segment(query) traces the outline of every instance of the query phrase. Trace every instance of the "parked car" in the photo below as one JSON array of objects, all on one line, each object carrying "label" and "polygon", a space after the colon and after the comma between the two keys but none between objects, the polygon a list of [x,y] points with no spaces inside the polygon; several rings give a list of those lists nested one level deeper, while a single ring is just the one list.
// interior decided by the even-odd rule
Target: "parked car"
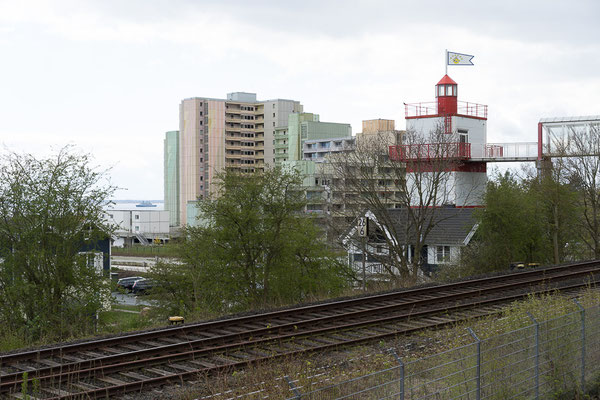
[{"label": "parked car", "polygon": [[137,276],[133,276],[135,277],[130,277],[122,278],[117,281],[117,287],[129,291],[133,290],[132,289],[134,284],[139,280],[144,279],[143,277]]},{"label": "parked car", "polygon": [[140,279],[135,282],[132,288],[132,292],[137,295],[140,294],[144,294],[150,289],[154,286],[154,284],[151,280],[147,279]]}]

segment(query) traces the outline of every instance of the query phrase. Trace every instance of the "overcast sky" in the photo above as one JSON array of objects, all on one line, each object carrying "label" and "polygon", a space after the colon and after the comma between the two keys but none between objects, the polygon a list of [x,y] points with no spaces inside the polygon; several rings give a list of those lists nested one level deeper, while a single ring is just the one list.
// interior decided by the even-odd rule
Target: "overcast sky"
[{"label": "overcast sky", "polygon": [[352,123],[353,133],[360,132],[362,119],[395,119],[397,128],[405,128],[403,103],[434,101],[434,86],[444,74],[444,49],[474,55],[474,67],[449,67],[449,74],[459,85],[459,100],[488,104],[488,142],[537,141],[537,122],[544,117],[600,114],[600,1],[586,1],[458,1],[265,1],[103,0],[49,1],[0,0],[0,145],[8,150],[44,154],[69,144],[94,155],[97,164],[112,168],[112,182],[123,189],[116,194],[117,199],[163,199],[163,140],[165,131],[178,129],[178,105],[183,98],[198,96],[222,98],[232,91],[256,92],[259,99],[282,98],[300,100],[307,112],[319,113],[322,121]]}]

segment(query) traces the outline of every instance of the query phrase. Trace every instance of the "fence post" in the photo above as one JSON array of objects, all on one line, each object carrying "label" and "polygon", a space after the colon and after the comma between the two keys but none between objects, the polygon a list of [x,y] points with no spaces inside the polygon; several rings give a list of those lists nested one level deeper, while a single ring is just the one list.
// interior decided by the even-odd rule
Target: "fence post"
[{"label": "fence post", "polygon": [[481,400],[481,342],[479,338],[471,328],[466,328],[471,335],[476,341],[477,356],[476,379],[476,400]]},{"label": "fence post", "polygon": [[400,400],[404,400],[405,396],[405,367],[403,362],[394,349],[390,349],[392,350],[390,351],[395,358],[399,364],[400,368]]},{"label": "fence post", "polygon": [[297,388],[289,377],[290,376],[285,375],[284,377],[294,394],[295,399],[300,400],[301,400],[302,396],[301,392]]},{"label": "fence post", "polygon": [[536,320],[531,313],[527,312],[527,314],[533,322],[535,326],[536,331],[535,336],[535,399],[539,399],[539,324]]},{"label": "fence post", "polygon": [[585,393],[585,367],[586,345],[585,322],[585,308],[579,303],[577,299],[574,299],[575,304],[577,305],[580,311],[581,315],[581,337],[582,341],[581,352],[581,389],[582,393]]}]

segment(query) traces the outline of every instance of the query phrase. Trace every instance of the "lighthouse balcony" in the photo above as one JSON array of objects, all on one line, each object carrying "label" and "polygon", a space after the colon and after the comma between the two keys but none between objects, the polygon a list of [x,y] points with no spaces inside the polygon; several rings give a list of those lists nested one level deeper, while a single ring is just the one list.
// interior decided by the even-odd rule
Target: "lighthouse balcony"
[{"label": "lighthouse balcony", "polygon": [[471,158],[471,143],[430,143],[428,144],[398,145],[389,147],[389,156],[391,160],[404,162],[415,161],[452,160],[467,160]]},{"label": "lighthouse balcony", "polygon": [[[443,116],[445,114],[439,111],[438,102],[421,102],[419,103],[405,103],[405,118],[408,119],[412,118],[435,117]],[[465,116],[474,118],[487,119],[487,105],[478,104],[469,102],[457,101],[457,110],[455,115],[461,116]]]}]

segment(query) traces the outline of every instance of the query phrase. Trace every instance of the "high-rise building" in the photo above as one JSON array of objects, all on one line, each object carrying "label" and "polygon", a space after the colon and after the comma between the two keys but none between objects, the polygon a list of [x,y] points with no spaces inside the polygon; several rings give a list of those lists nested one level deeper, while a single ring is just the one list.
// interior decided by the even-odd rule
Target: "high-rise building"
[{"label": "high-rise building", "polygon": [[179,138],[179,131],[170,131],[165,133],[164,146],[164,209],[169,211],[169,216],[170,226],[179,226]]},{"label": "high-rise building", "polygon": [[254,93],[235,92],[228,94],[226,99],[219,99],[196,97],[182,100],[180,106],[179,153],[179,224],[185,224],[187,220],[187,202],[194,202],[199,198],[210,196],[212,184],[217,174],[227,168],[232,168],[245,172],[262,171],[266,166],[274,164],[274,133],[276,126],[286,126],[289,114],[302,112],[303,108],[299,101],[280,99],[258,101]]},{"label": "high-rise building", "polygon": [[299,161],[304,159],[303,148],[305,142],[310,140],[329,139],[338,138],[343,139],[351,137],[351,125],[344,123],[320,122],[318,114],[308,113],[297,113],[289,115],[286,125],[277,127],[275,131],[275,165],[279,165],[284,162],[295,161]]}]

